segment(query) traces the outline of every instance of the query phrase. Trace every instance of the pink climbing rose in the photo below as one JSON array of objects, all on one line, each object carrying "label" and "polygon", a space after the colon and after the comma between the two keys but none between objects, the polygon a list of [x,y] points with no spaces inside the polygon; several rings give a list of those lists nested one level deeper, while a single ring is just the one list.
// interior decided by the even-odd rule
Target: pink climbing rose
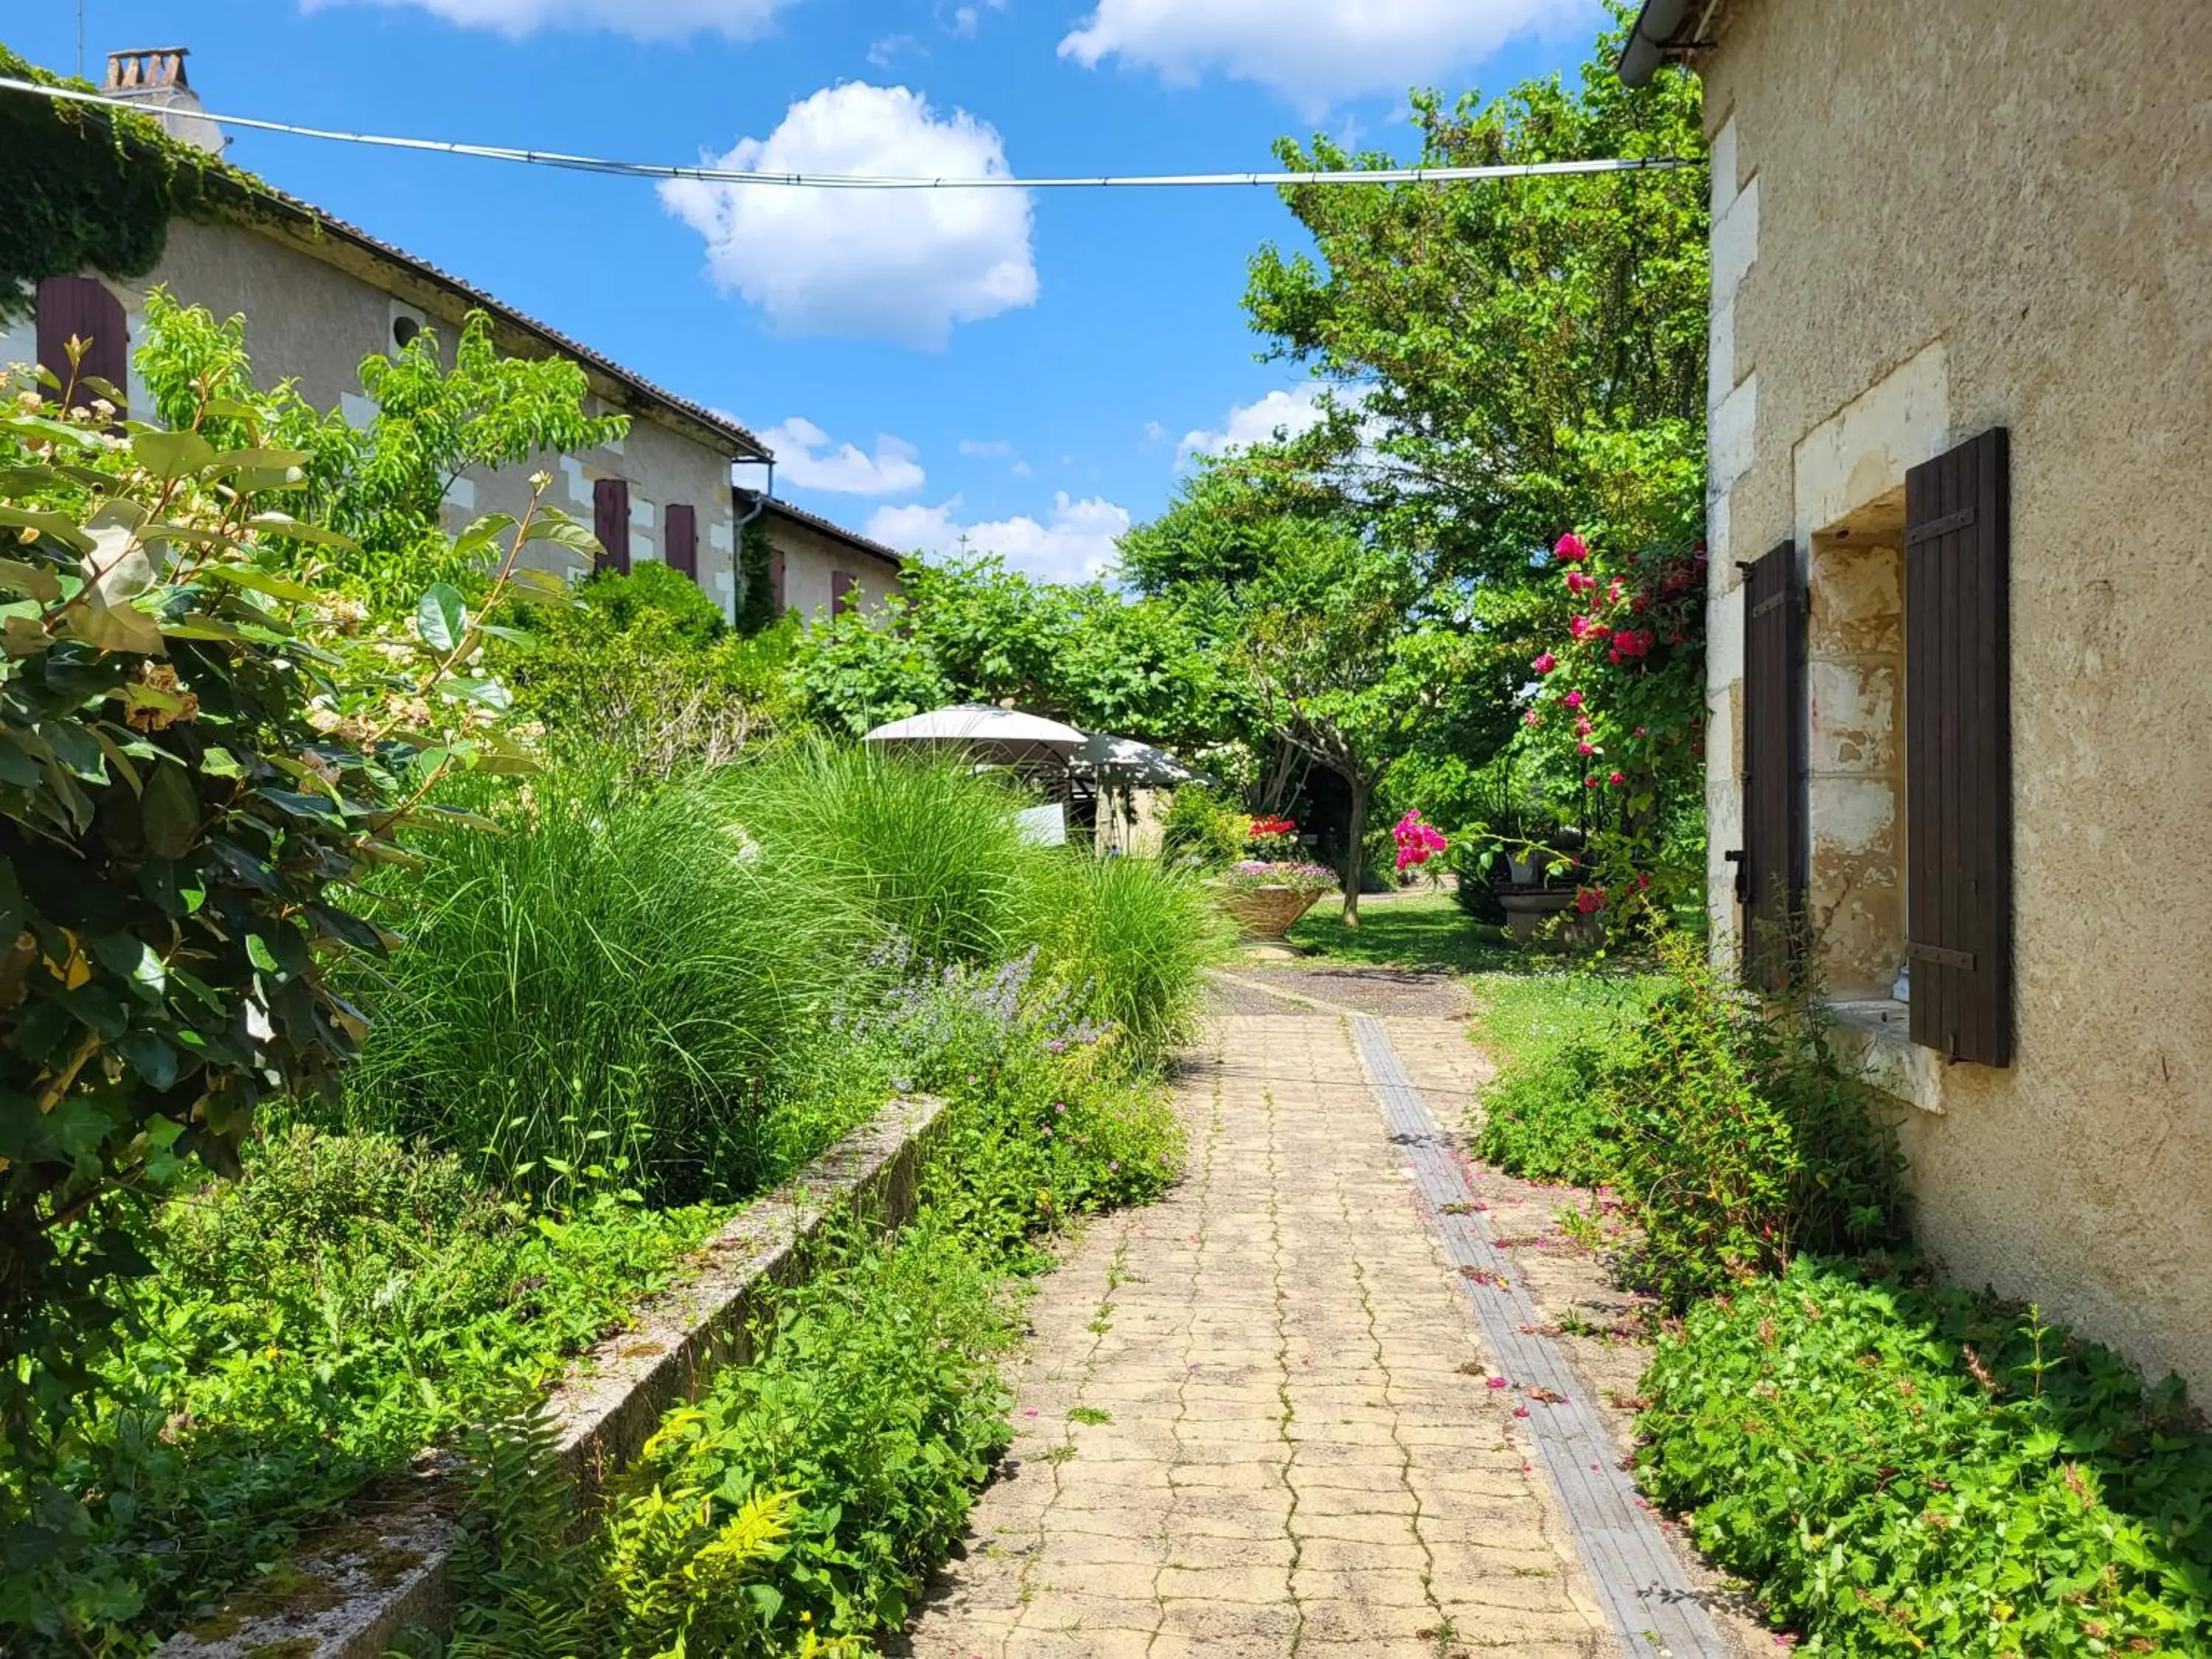
[{"label": "pink climbing rose", "polygon": [[1578,890],[1576,896],[1575,907],[1577,912],[1583,915],[1592,914],[1604,908],[1606,901],[1603,892],[1595,890],[1585,888]]},{"label": "pink climbing rose", "polygon": [[1554,557],[1565,562],[1579,562],[1588,556],[1589,549],[1582,538],[1571,531],[1562,536],[1556,544],[1553,551]]},{"label": "pink climbing rose", "polygon": [[1578,709],[1583,706],[1584,699],[1583,691],[1577,690],[1568,691],[1563,701],[1567,708]]},{"label": "pink climbing rose", "polygon": [[1540,674],[1550,674],[1557,665],[1557,659],[1550,651],[1545,651],[1534,659],[1532,665],[1534,671]]}]

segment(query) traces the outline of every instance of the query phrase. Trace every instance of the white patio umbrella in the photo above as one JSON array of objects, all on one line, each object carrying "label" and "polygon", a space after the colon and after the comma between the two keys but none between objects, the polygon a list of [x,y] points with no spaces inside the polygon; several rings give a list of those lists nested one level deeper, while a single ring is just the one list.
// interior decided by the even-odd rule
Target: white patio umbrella
[{"label": "white patio umbrella", "polygon": [[1119,788],[1146,788],[1174,787],[1193,783],[1212,785],[1217,781],[1193,768],[1168,751],[1131,738],[1101,732],[1091,734],[1069,757],[1071,769],[1096,775],[1102,782]]},{"label": "white patio umbrella", "polygon": [[867,732],[864,740],[871,744],[908,744],[962,750],[980,761],[1013,766],[1044,764],[1065,766],[1068,756],[1085,741],[1085,733],[1060,722],[991,705],[969,704],[950,707],[885,724]]}]

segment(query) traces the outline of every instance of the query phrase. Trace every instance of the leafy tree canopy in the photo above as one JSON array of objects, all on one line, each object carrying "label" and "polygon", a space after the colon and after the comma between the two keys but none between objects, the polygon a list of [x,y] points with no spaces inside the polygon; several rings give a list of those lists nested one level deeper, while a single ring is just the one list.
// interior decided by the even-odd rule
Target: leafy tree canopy
[{"label": "leafy tree canopy", "polygon": [[[1696,165],[1673,171],[1346,189],[1291,185],[1282,192],[1318,256],[1266,246],[1252,261],[1246,308],[1273,351],[1343,388],[1346,410],[1305,446],[1354,477],[1375,514],[1409,518],[1399,541],[1435,545],[1453,570],[1477,576],[1514,573],[1567,528],[1626,544],[1680,539],[1698,514],[1702,484],[1707,297],[1706,169]],[[1572,88],[1556,78],[1529,82],[1486,104],[1472,93],[1449,106],[1432,92],[1413,100],[1421,165],[1453,166],[1600,157],[1705,157],[1697,82],[1687,75],[1662,75],[1644,88],[1625,88],[1613,71],[1619,31],[1602,36]],[[1319,136],[1308,147],[1285,139],[1277,154],[1289,168],[1339,169],[1398,164],[1382,152],[1352,153]]]}]

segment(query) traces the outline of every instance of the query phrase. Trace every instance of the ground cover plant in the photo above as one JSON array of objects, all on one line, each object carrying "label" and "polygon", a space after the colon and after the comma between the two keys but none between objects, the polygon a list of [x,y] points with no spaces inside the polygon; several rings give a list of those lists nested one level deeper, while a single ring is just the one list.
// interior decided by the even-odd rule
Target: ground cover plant
[{"label": "ground cover plant", "polygon": [[1774,1621],[1803,1632],[1802,1651],[1846,1655],[1936,1653],[2006,1659],[2065,1655],[2201,1655],[2212,1650],[2212,1443],[2174,1382],[2148,1391],[2118,1355],[1989,1295],[1886,1277],[1854,1263],[1801,1258],[1788,1273],[1702,1304],[1661,1346],[1646,1379],[1638,1474],[1654,1498],[1682,1513],[1708,1556],[1755,1582]]},{"label": "ground cover plant", "polygon": [[43,1557],[11,1570],[0,1593],[0,1626],[24,1651],[134,1653],[262,1565],[374,1477],[399,1468],[444,1434],[529,1394],[668,1276],[726,1212],[710,1208],[655,1212],[618,1197],[611,1183],[569,1210],[526,1206],[486,1188],[455,1158],[411,1149],[386,1137],[325,1134],[301,1124],[249,1145],[243,1176],[178,1196],[156,1213],[140,1239],[155,1271],[132,1285],[121,1340],[55,1448],[54,1486],[84,1497]]},{"label": "ground cover plant", "polygon": [[923,1578],[952,1546],[991,1462],[1008,1441],[1007,1397],[991,1363],[1013,1340],[1010,1279],[1049,1262],[1039,1243],[1080,1212],[1151,1198],[1176,1173],[1182,1152],[1178,1123],[1135,1049],[1083,1015],[1028,953],[995,968],[902,960],[893,985],[841,1016],[840,1029],[951,1102],[921,1180],[921,1213],[896,1238],[878,1243],[854,1235],[832,1244],[762,1330],[765,1358],[720,1376],[700,1403],[672,1411],[643,1458],[614,1484],[605,1523],[587,1537],[563,1545],[543,1517],[573,1511],[573,1498],[548,1485],[526,1431],[479,1445],[480,1495],[470,1526],[468,1600],[449,1654],[492,1659],[552,1652],[763,1656],[837,1650],[901,1624]]}]

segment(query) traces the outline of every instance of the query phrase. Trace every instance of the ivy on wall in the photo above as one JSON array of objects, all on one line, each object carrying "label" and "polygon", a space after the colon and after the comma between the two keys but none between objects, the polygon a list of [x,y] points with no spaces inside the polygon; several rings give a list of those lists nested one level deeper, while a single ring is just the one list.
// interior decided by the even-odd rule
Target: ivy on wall
[{"label": "ivy on wall", "polygon": [[738,632],[749,637],[773,625],[777,619],[772,574],[772,549],[764,513],[758,513],[741,531],[738,558],[739,606],[736,623]]},{"label": "ivy on wall", "polygon": [[[240,216],[261,187],[250,175],[170,137],[155,118],[126,112],[46,100],[24,93],[0,93],[0,325],[30,313],[40,278],[94,270],[124,281],[143,276],[159,263],[171,220],[179,215],[198,219]],[[0,76],[58,85],[88,86],[46,73],[0,45]]]}]

